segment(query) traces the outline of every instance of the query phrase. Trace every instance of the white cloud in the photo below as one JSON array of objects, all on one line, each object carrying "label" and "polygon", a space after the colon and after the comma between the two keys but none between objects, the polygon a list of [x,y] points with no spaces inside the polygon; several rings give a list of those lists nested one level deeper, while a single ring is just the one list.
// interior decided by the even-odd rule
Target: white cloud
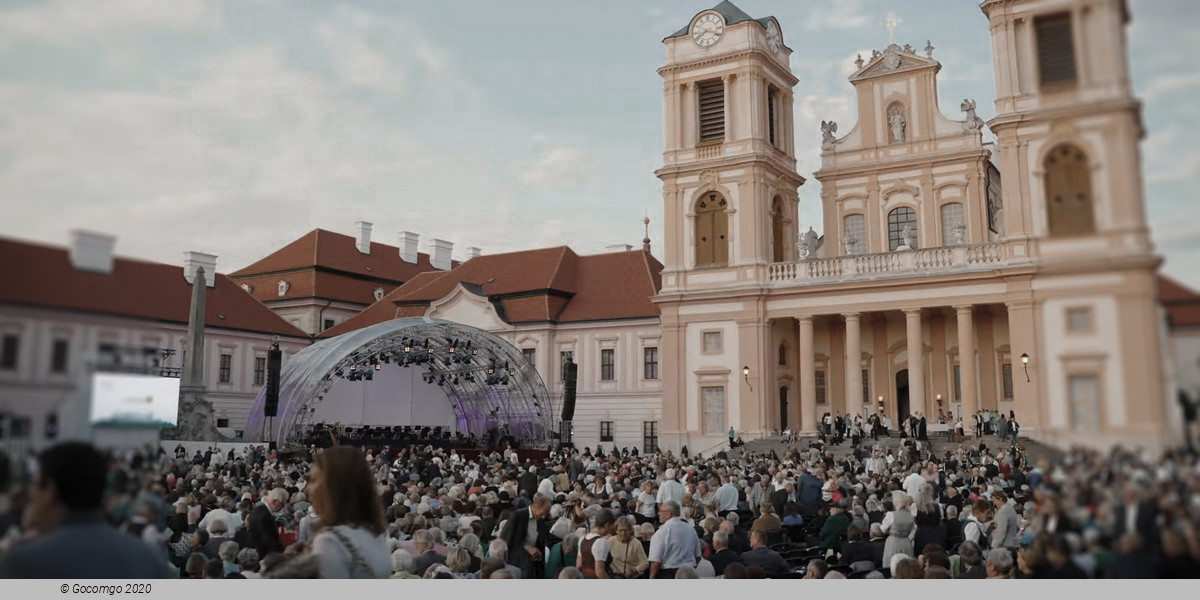
[{"label": "white cloud", "polygon": [[832,4],[814,3],[805,20],[805,25],[808,30],[818,30],[825,29],[848,30],[862,28],[871,24],[872,17],[861,0],[841,0]]},{"label": "white cloud", "polygon": [[203,0],[108,0],[92,2],[82,2],[74,0],[52,0],[0,12],[0,48],[23,42],[38,42],[65,46],[97,42],[118,43],[123,37],[142,31],[174,31],[210,27],[220,22],[224,16],[222,2]]},{"label": "white cloud", "polygon": [[1200,73],[1173,73],[1151,78],[1142,95],[1147,102],[1159,101],[1174,93],[1189,91],[1193,97],[1200,86]]},{"label": "white cloud", "polygon": [[519,167],[516,177],[524,183],[533,185],[554,186],[579,186],[588,182],[596,160],[592,153],[581,148],[568,146],[556,146],[547,149],[531,161]]}]

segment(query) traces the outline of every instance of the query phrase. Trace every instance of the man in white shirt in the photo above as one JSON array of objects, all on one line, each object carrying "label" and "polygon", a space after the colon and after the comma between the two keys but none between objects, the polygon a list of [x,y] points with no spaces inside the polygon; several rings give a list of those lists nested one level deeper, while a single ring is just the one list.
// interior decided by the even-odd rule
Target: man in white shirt
[{"label": "man in white shirt", "polygon": [[664,475],[664,481],[660,486],[656,500],[659,505],[671,500],[677,504],[681,503],[685,491],[681,483],[675,480],[675,473],[674,469],[667,469]]},{"label": "man in white shirt", "polygon": [[726,513],[736,511],[738,503],[739,491],[729,475],[721,476],[722,484],[718,489],[716,493],[717,509],[719,517],[724,518]]},{"label": "man in white shirt", "polygon": [[925,478],[920,474],[920,465],[914,465],[912,472],[903,482],[903,489],[914,499],[919,498],[921,486],[925,483]]}]

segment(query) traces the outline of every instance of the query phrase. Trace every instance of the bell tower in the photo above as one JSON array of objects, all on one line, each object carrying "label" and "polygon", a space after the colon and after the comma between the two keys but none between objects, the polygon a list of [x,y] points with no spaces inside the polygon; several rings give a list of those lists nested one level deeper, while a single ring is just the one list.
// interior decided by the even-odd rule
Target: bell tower
[{"label": "bell tower", "polygon": [[781,30],[775,17],[754,19],[728,1],[696,14],[686,26],[665,39],[666,61],[658,71],[664,81],[665,144],[662,168],[655,173],[664,183],[665,233],[664,289],[697,289],[696,281],[687,281],[689,273],[726,271],[795,258],[797,188],[805,181],[796,173],[792,112],[792,90],[798,81],[789,69],[790,49],[784,44]]}]

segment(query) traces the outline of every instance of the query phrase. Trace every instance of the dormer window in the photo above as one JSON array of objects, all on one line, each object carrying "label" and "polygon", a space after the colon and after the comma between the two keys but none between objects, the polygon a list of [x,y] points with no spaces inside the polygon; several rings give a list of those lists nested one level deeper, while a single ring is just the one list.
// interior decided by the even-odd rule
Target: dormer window
[{"label": "dormer window", "polygon": [[285,280],[281,280],[278,284],[278,296],[282,297],[287,293],[290,288],[290,284]]},{"label": "dormer window", "polygon": [[383,288],[376,288],[373,293],[375,301],[379,301],[383,298],[385,293]]}]

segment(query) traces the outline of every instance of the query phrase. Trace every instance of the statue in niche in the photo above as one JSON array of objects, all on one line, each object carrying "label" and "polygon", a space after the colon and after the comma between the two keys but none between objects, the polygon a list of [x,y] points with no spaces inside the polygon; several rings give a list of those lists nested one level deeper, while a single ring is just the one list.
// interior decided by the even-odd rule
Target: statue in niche
[{"label": "statue in niche", "polygon": [[917,239],[915,230],[912,224],[908,222],[901,232],[901,244],[896,249],[897,251],[910,250],[916,249]]},{"label": "statue in niche", "polygon": [[901,143],[905,142],[905,135],[906,121],[902,113],[901,107],[897,104],[893,104],[888,110],[888,115],[887,115],[890,139],[890,143]]},{"label": "statue in niche", "polygon": [[966,113],[966,120],[964,125],[965,129],[974,131],[981,129],[984,123],[976,114],[976,102],[973,100],[964,99],[960,107],[963,112]]},{"label": "statue in niche", "polygon": [[831,150],[833,147],[836,141],[834,134],[837,130],[837,123],[833,121],[821,121],[821,129],[823,137],[822,142],[822,150]]}]

